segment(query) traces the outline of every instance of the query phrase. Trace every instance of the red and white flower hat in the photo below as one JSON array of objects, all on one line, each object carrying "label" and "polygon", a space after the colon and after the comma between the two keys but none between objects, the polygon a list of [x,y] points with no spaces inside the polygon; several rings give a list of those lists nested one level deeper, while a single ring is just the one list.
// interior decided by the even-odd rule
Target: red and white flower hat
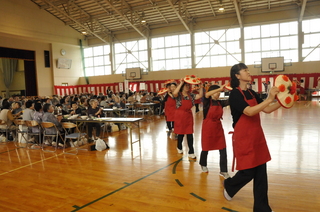
[{"label": "red and white flower hat", "polygon": [[231,87],[231,85],[229,81],[228,83],[224,88],[230,91],[234,88]]},{"label": "red and white flower hat", "polygon": [[195,85],[196,84],[200,84],[201,82],[200,78],[198,78],[194,75],[187,75],[184,79],[184,80],[186,83]]},{"label": "red and white flower hat", "polygon": [[167,92],[168,90],[165,88],[163,88],[158,91],[158,95],[161,95]]},{"label": "red and white flower hat", "polygon": [[285,75],[278,75],[276,79],[275,80],[275,86],[278,87],[279,91],[279,92],[276,97],[276,98],[281,105],[282,107],[287,108],[287,109],[292,107],[294,104],[294,102],[298,100],[298,97],[296,93],[296,89],[297,87],[295,82],[291,82],[289,78]]},{"label": "red and white flower hat", "polygon": [[170,79],[166,81],[165,80],[164,85],[165,85],[175,82],[175,80],[174,79]]}]

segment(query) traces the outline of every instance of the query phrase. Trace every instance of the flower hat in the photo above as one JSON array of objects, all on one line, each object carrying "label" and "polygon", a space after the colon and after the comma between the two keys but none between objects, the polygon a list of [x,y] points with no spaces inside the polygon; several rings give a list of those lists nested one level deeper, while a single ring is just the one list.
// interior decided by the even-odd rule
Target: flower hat
[{"label": "flower hat", "polygon": [[184,79],[184,80],[186,83],[195,85],[196,84],[200,84],[201,82],[200,78],[198,78],[194,75],[187,75]]},{"label": "flower hat", "polygon": [[294,103],[294,102],[298,100],[298,95],[297,97],[296,90],[297,86],[295,82],[291,82],[289,78],[285,75],[278,75],[275,81],[275,86],[278,87],[279,91],[279,92],[276,97],[276,98],[281,105],[282,107],[287,108],[287,109],[292,107]]}]

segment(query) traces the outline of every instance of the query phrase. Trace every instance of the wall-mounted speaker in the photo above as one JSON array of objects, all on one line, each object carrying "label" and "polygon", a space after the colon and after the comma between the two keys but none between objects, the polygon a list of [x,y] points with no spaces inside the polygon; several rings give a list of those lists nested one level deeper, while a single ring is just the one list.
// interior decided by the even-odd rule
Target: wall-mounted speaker
[{"label": "wall-mounted speaker", "polygon": [[50,52],[45,50],[44,53],[44,60],[45,66],[46,68],[50,68]]}]

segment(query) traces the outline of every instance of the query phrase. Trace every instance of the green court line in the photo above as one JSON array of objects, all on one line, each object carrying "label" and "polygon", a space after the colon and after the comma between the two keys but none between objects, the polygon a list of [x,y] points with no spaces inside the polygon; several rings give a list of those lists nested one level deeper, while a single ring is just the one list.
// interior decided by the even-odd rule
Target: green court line
[{"label": "green court line", "polygon": [[180,179],[175,179],[175,180],[179,186],[183,187],[184,185],[178,180]]},{"label": "green court line", "polygon": [[234,212],[239,212],[225,207],[222,207],[222,209],[227,211]]},{"label": "green court line", "polygon": [[205,201],[207,200],[193,193],[190,193],[191,195],[203,201]]},{"label": "green court line", "polygon": [[86,204],[82,206],[80,206],[74,205],[73,207],[77,209],[70,211],[73,212],[74,212],[82,209],[103,199],[117,192],[122,190],[127,187],[133,185],[133,184],[138,182],[158,172],[176,163],[177,163],[182,160],[182,158],[166,166],[151,173],[134,181],[133,182],[122,187],[107,194]]},{"label": "green court line", "polygon": [[177,161],[176,162],[176,163],[173,168],[172,170],[172,174],[176,174],[176,168],[179,162],[182,161],[182,158]]},{"label": "green court line", "polygon": [[0,152],[0,154],[6,153],[12,151],[22,148],[24,147],[19,147],[11,150],[10,150],[2,152]]}]

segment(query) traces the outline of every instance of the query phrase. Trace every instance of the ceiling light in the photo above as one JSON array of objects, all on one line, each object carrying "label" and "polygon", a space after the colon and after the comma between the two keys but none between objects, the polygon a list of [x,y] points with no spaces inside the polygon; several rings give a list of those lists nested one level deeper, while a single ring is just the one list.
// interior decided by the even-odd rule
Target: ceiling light
[{"label": "ceiling light", "polygon": [[222,0],[220,0],[220,3],[219,12],[224,12],[225,9],[222,3]]},{"label": "ceiling light", "polygon": [[141,22],[140,20],[141,24],[146,24],[145,14],[146,13],[142,12],[141,17]]},{"label": "ceiling light", "polygon": [[86,35],[88,33],[85,31],[80,32],[84,35]]}]

